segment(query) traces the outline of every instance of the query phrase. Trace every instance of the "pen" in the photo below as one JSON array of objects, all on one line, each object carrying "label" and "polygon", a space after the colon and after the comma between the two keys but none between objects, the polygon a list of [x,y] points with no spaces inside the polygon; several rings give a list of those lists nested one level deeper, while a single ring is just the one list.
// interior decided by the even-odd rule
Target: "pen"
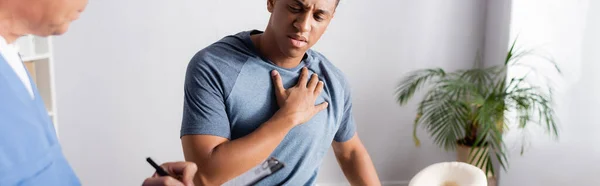
[{"label": "pen", "polygon": [[147,160],[146,161],[152,166],[156,169],[156,173],[160,176],[169,176],[169,175],[163,168],[159,166],[149,157],[145,159]]}]

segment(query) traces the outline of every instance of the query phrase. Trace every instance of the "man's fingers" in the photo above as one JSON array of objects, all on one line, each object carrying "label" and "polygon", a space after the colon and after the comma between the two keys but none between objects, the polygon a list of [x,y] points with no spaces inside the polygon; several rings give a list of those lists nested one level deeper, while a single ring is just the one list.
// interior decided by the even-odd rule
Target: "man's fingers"
[{"label": "man's fingers", "polygon": [[163,177],[158,177],[148,178],[143,182],[142,186],[185,186],[184,184],[177,180],[172,177],[168,176],[161,176]]},{"label": "man's fingers", "polygon": [[313,73],[307,86],[308,89],[311,90],[315,90],[316,87],[319,81],[318,76],[316,73]]},{"label": "man's fingers", "polygon": [[186,162],[187,165],[185,166],[182,179],[183,183],[187,186],[193,186],[194,184],[194,178],[198,169],[196,164],[191,162]]},{"label": "man's fingers", "polygon": [[192,186],[194,177],[197,171],[197,167],[195,163],[189,162],[169,162],[171,163],[166,163],[160,166],[163,167],[168,172],[172,175],[182,176],[181,177],[181,181],[187,186]]},{"label": "man's fingers", "polygon": [[317,85],[314,91],[315,95],[318,95],[316,96],[320,95],[324,87],[324,83],[321,81],[320,80],[317,84]]},{"label": "man's fingers", "polygon": [[299,76],[299,81],[297,85],[299,87],[306,87],[308,82],[308,69],[305,67],[303,67],[301,71],[300,78]]},{"label": "man's fingers", "polygon": [[328,102],[324,102],[320,104],[314,107],[316,107],[316,113],[317,113],[324,110],[328,107]]},{"label": "man's fingers", "polygon": [[275,93],[276,91],[277,96],[283,96],[285,93],[285,88],[283,86],[282,80],[280,75],[277,70],[273,70],[271,73],[272,80],[274,84],[275,88]]}]

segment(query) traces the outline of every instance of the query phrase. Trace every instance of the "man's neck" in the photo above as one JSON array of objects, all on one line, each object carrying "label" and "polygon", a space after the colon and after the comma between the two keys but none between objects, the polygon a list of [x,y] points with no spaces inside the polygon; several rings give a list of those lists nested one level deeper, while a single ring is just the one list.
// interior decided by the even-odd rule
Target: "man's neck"
[{"label": "man's neck", "polygon": [[293,68],[298,66],[302,60],[303,56],[297,57],[291,57],[286,55],[282,53],[276,44],[275,40],[270,33],[269,29],[267,28],[264,33],[255,35],[252,40],[253,40],[254,44],[258,48],[261,55],[268,59],[276,65],[283,68]]},{"label": "man's neck", "polygon": [[15,24],[16,22],[14,18],[11,13],[6,10],[4,10],[0,9],[0,36],[4,38],[8,44],[14,43],[20,36],[25,34],[18,34],[17,25]]},{"label": "man's neck", "polygon": [[3,32],[5,31],[0,25],[0,37],[4,38],[5,41],[6,39],[7,44],[11,44],[15,42],[19,37],[18,35],[12,34],[9,32]]}]

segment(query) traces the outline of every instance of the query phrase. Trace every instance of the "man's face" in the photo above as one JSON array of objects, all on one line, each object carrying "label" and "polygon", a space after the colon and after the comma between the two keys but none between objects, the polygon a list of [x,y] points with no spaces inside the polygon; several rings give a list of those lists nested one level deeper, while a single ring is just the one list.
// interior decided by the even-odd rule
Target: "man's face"
[{"label": "man's face", "polygon": [[299,57],[304,55],[306,51],[316,43],[325,31],[334,15],[337,4],[337,0],[268,0],[268,10],[272,13],[270,19],[269,26],[274,34],[275,40],[281,52],[289,57]]},{"label": "man's face", "polygon": [[17,0],[22,2],[21,8],[18,12],[19,16],[24,18],[26,23],[25,27],[30,33],[41,36],[60,35],[64,33],[68,30],[70,23],[79,18],[79,14],[84,10],[88,0]]}]

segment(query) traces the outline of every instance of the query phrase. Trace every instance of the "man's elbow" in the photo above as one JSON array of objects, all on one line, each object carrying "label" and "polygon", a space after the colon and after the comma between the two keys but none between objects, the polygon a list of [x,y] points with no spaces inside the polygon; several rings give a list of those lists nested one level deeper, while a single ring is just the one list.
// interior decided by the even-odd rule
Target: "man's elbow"
[{"label": "man's elbow", "polygon": [[227,180],[225,180],[222,178],[220,178],[215,175],[211,175],[210,173],[204,172],[198,172],[195,179],[194,180],[194,184],[197,186],[216,186],[224,184]]},{"label": "man's elbow", "polygon": [[[186,158],[187,161],[192,161],[194,162],[200,167],[197,172],[194,179],[194,184],[197,186],[206,186],[221,185],[228,180],[223,181],[222,174],[218,173],[220,172],[218,164],[214,164],[215,161],[205,157],[211,157],[209,156],[202,156],[206,158],[199,158],[195,156],[197,158]],[[214,163],[209,163],[212,162]]]}]

